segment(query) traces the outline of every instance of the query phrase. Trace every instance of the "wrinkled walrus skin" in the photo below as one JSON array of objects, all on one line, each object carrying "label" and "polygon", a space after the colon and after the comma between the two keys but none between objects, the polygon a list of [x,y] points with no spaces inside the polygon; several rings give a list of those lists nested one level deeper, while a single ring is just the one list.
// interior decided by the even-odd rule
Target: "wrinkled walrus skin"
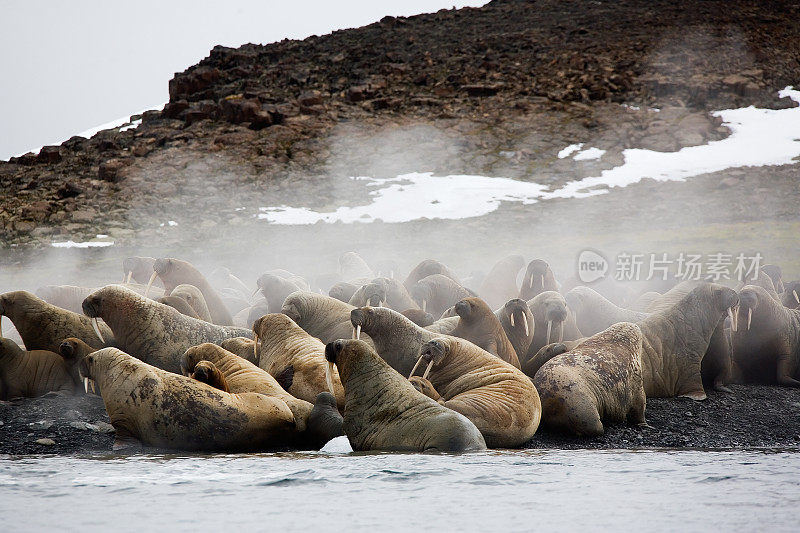
[{"label": "wrinkled walrus skin", "polygon": [[607,329],[588,338],[572,351],[554,357],[540,368],[533,381],[541,398],[542,408],[542,421],[544,425],[582,436],[590,437],[602,435],[604,431],[603,423],[628,421],[641,425],[645,424],[646,398],[643,385],[641,359],[642,337],[640,328],[632,323],[623,322],[611,326]]},{"label": "wrinkled walrus skin", "polygon": [[383,361],[371,347],[362,341],[354,340],[338,340],[326,345],[325,355],[328,361],[336,364],[345,390],[345,409],[343,427],[354,451],[364,451],[461,452],[482,450],[487,447],[477,427],[465,417],[444,407],[419,392],[404,378]]},{"label": "wrinkled walrus skin", "polygon": [[180,372],[181,357],[188,348],[205,342],[218,343],[230,337],[252,337],[252,331],[248,329],[216,325],[188,317],[171,307],[145,298],[121,286],[110,285],[92,293],[84,302],[83,306],[85,314],[90,317],[100,317],[109,325],[114,334],[116,345],[125,352],[149,364],[176,373]]},{"label": "wrinkled walrus skin", "polygon": [[520,368],[520,363],[517,354],[502,325],[499,320],[483,300],[476,297],[461,299],[454,307],[460,319],[456,328],[452,331],[451,335],[465,339],[503,360],[516,368]]},{"label": "wrinkled walrus skin", "polygon": [[162,281],[166,292],[170,294],[178,285],[189,284],[200,290],[207,305],[212,322],[218,325],[229,326],[233,324],[233,318],[218,292],[213,288],[205,277],[192,265],[185,261],[173,258],[158,258],[153,265],[153,270]]},{"label": "wrinkled walrus skin", "polygon": [[[343,338],[351,338],[353,333],[353,327],[350,322],[350,312],[354,307],[337,299],[308,291],[299,291],[289,295],[284,302],[281,312],[289,317],[299,326],[312,336],[318,338],[324,343]],[[361,340],[371,344],[371,340],[365,335]]]},{"label": "wrinkled walrus skin", "polygon": [[425,368],[432,388],[441,396],[439,403],[464,415],[476,425],[483,435],[487,445],[492,448],[513,448],[521,446],[532,438],[539,426],[541,415],[541,405],[539,396],[531,380],[519,370],[465,340],[454,337],[438,337],[424,344],[420,352],[420,368]]},{"label": "wrinkled walrus skin", "polygon": [[295,420],[284,400],[255,393],[233,394],[224,392],[185,376],[168,372],[149,365],[115,348],[107,348],[88,355],[81,363],[81,374],[98,383],[109,418],[116,431],[115,448],[141,444],[152,447],[194,451],[223,451],[232,452],[277,450],[286,448],[295,434]]},{"label": "wrinkled walrus skin", "polygon": [[25,351],[10,339],[0,338],[0,401],[18,397],[38,397],[52,391],[61,391],[71,394],[76,391],[76,386],[63,360],[58,354],[43,350]]}]

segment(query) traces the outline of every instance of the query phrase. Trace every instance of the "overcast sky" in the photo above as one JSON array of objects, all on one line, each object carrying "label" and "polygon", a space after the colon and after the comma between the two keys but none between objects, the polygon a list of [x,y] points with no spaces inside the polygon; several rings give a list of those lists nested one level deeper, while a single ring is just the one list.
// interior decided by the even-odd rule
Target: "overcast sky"
[{"label": "overcast sky", "polygon": [[446,8],[483,5],[487,1],[425,0],[297,0],[170,1],[140,0],[133,2],[102,0],[82,0],[67,2],[32,0],[1,0],[0,10],[0,160],[49,144],[57,144],[73,135],[93,127],[142,110],[160,106],[168,100],[168,82],[176,72],[182,71],[205,57],[214,45],[238,46],[245,43],[270,43],[286,38],[301,39],[314,34],[320,35],[339,29],[357,27],[376,21],[386,15],[412,15]]}]

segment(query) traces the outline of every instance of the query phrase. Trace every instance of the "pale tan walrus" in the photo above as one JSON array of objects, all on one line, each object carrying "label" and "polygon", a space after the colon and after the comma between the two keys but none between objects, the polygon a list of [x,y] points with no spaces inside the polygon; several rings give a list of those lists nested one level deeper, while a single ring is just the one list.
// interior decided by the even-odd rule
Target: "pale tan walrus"
[{"label": "pale tan walrus", "polygon": [[76,387],[61,357],[57,354],[49,351],[41,350],[25,351],[10,339],[0,337],[0,400],[5,400],[17,397],[38,397],[52,391],[61,391],[72,394]]},{"label": "pale tan walrus", "polygon": [[116,431],[115,449],[139,445],[193,451],[266,451],[286,448],[296,433],[294,416],[284,400],[255,393],[230,394],[185,376],[167,372],[143,362],[115,348],[106,348],[87,355],[80,363],[81,376],[97,382],[110,420]]},{"label": "pale tan walrus", "polygon": [[645,425],[646,398],[643,385],[641,356],[642,334],[639,327],[632,323],[620,322],[585,340],[572,351],[554,357],[539,369],[533,381],[541,398],[542,408],[542,423],[546,426],[573,433],[579,436],[598,436],[604,433],[604,423],[628,421],[640,425]]},{"label": "pale tan walrus", "polygon": [[[541,416],[541,405],[539,396],[530,379],[519,370],[467,341],[454,337],[438,337],[422,345],[417,366],[426,370],[421,378],[414,376],[411,381],[436,391],[443,405],[464,415],[476,425],[483,435],[488,447],[499,448],[512,448],[521,446],[532,438],[538,428]],[[424,382],[429,379],[430,385]]]}]

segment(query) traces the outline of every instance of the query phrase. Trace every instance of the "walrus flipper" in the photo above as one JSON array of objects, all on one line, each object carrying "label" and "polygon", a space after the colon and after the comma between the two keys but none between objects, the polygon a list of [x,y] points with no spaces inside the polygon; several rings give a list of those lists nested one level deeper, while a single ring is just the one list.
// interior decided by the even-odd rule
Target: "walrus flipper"
[{"label": "walrus flipper", "polygon": [[292,385],[295,372],[293,364],[285,368],[280,372],[274,376],[276,380],[281,386],[284,390],[288,391]]}]

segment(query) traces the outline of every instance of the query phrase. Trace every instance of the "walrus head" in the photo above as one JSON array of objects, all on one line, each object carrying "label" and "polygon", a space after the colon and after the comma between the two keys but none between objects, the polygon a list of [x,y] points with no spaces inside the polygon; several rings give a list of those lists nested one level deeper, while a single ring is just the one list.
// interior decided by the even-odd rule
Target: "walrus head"
[{"label": "walrus head", "polygon": [[359,308],[353,309],[350,314],[350,319],[354,329],[353,334],[353,339],[359,339],[362,328],[367,333],[371,328],[372,321],[374,314],[374,309],[370,306],[366,306]]},{"label": "walrus head", "polygon": [[765,274],[770,277],[774,285],[776,292],[780,293],[784,292],[785,288],[784,284],[782,280],[782,271],[780,267],[772,264],[768,264],[761,267],[761,271]]},{"label": "walrus head", "polygon": [[338,282],[329,289],[328,294],[329,296],[346,303],[349,302],[353,294],[359,289],[356,285],[346,282]]},{"label": "walrus head", "polygon": [[523,300],[515,297],[504,304],[504,310],[508,315],[511,328],[524,328],[525,336],[529,337],[531,333],[529,326],[528,313],[530,312],[526,302]]},{"label": "walrus head", "polygon": [[766,291],[760,287],[748,285],[741,290],[738,295],[738,308],[736,313],[732,315],[732,330],[736,331],[744,324],[746,330],[750,330],[752,323],[753,312],[759,307],[760,293],[763,291],[766,295]]},{"label": "walrus head", "polygon": [[435,319],[433,315],[420,309],[409,309],[402,312],[401,314],[410,320],[417,325],[424,328],[434,323]]},{"label": "walrus head", "polygon": [[143,284],[147,283],[148,279],[152,275],[155,259],[151,257],[134,256],[123,259],[123,283],[130,283],[132,279],[137,282]]},{"label": "walrus head", "polygon": [[427,311],[428,303],[431,299],[433,294],[434,288],[433,284],[423,279],[416,283],[410,290],[410,295],[412,298],[423,311]]},{"label": "walrus head", "polygon": [[546,261],[539,259],[534,259],[529,263],[524,276],[520,293],[520,298],[529,299],[547,290],[554,290],[555,279],[549,265]]},{"label": "walrus head", "polygon": [[784,306],[790,309],[797,309],[800,305],[800,281],[789,281],[784,284],[784,291],[781,299]]},{"label": "walrus head", "polygon": [[326,378],[330,393],[335,394],[331,377],[333,375],[334,365],[338,368],[340,378],[344,384],[348,374],[348,369],[355,360],[360,358],[371,353],[371,357],[380,360],[380,358],[365,341],[355,340],[338,339],[327,344],[325,348],[325,357],[328,362],[326,370]]},{"label": "walrus head", "polygon": [[426,362],[427,366],[422,378],[426,380],[433,366],[440,363],[446,357],[449,348],[444,338],[437,338],[429,341],[422,345],[419,358],[410,372],[409,379],[413,376],[419,366],[422,362]]},{"label": "walrus head", "polygon": [[190,376],[193,379],[225,392],[231,392],[225,378],[221,371],[210,361],[203,360],[198,362]]},{"label": "walrus head", "polygon": [[465,322],[473,322],[488,314],[492,314],[491,310],[483,299],[476,297],[469,297],[461,300],[455,304],[454,309],[455,313]]},{"label": "walrus head", "polygon": [[24,350],[12,340],[7,338],[0,338],[0,359],[16,355],[22,355],[24,352]]},{"label": "walrus head", "polygon": [[385,306],[386,300],[387,299],[385,286],[383,284],[373,282],[363,286],[364,296],[366,301],[366,305],[376,307]]}]

